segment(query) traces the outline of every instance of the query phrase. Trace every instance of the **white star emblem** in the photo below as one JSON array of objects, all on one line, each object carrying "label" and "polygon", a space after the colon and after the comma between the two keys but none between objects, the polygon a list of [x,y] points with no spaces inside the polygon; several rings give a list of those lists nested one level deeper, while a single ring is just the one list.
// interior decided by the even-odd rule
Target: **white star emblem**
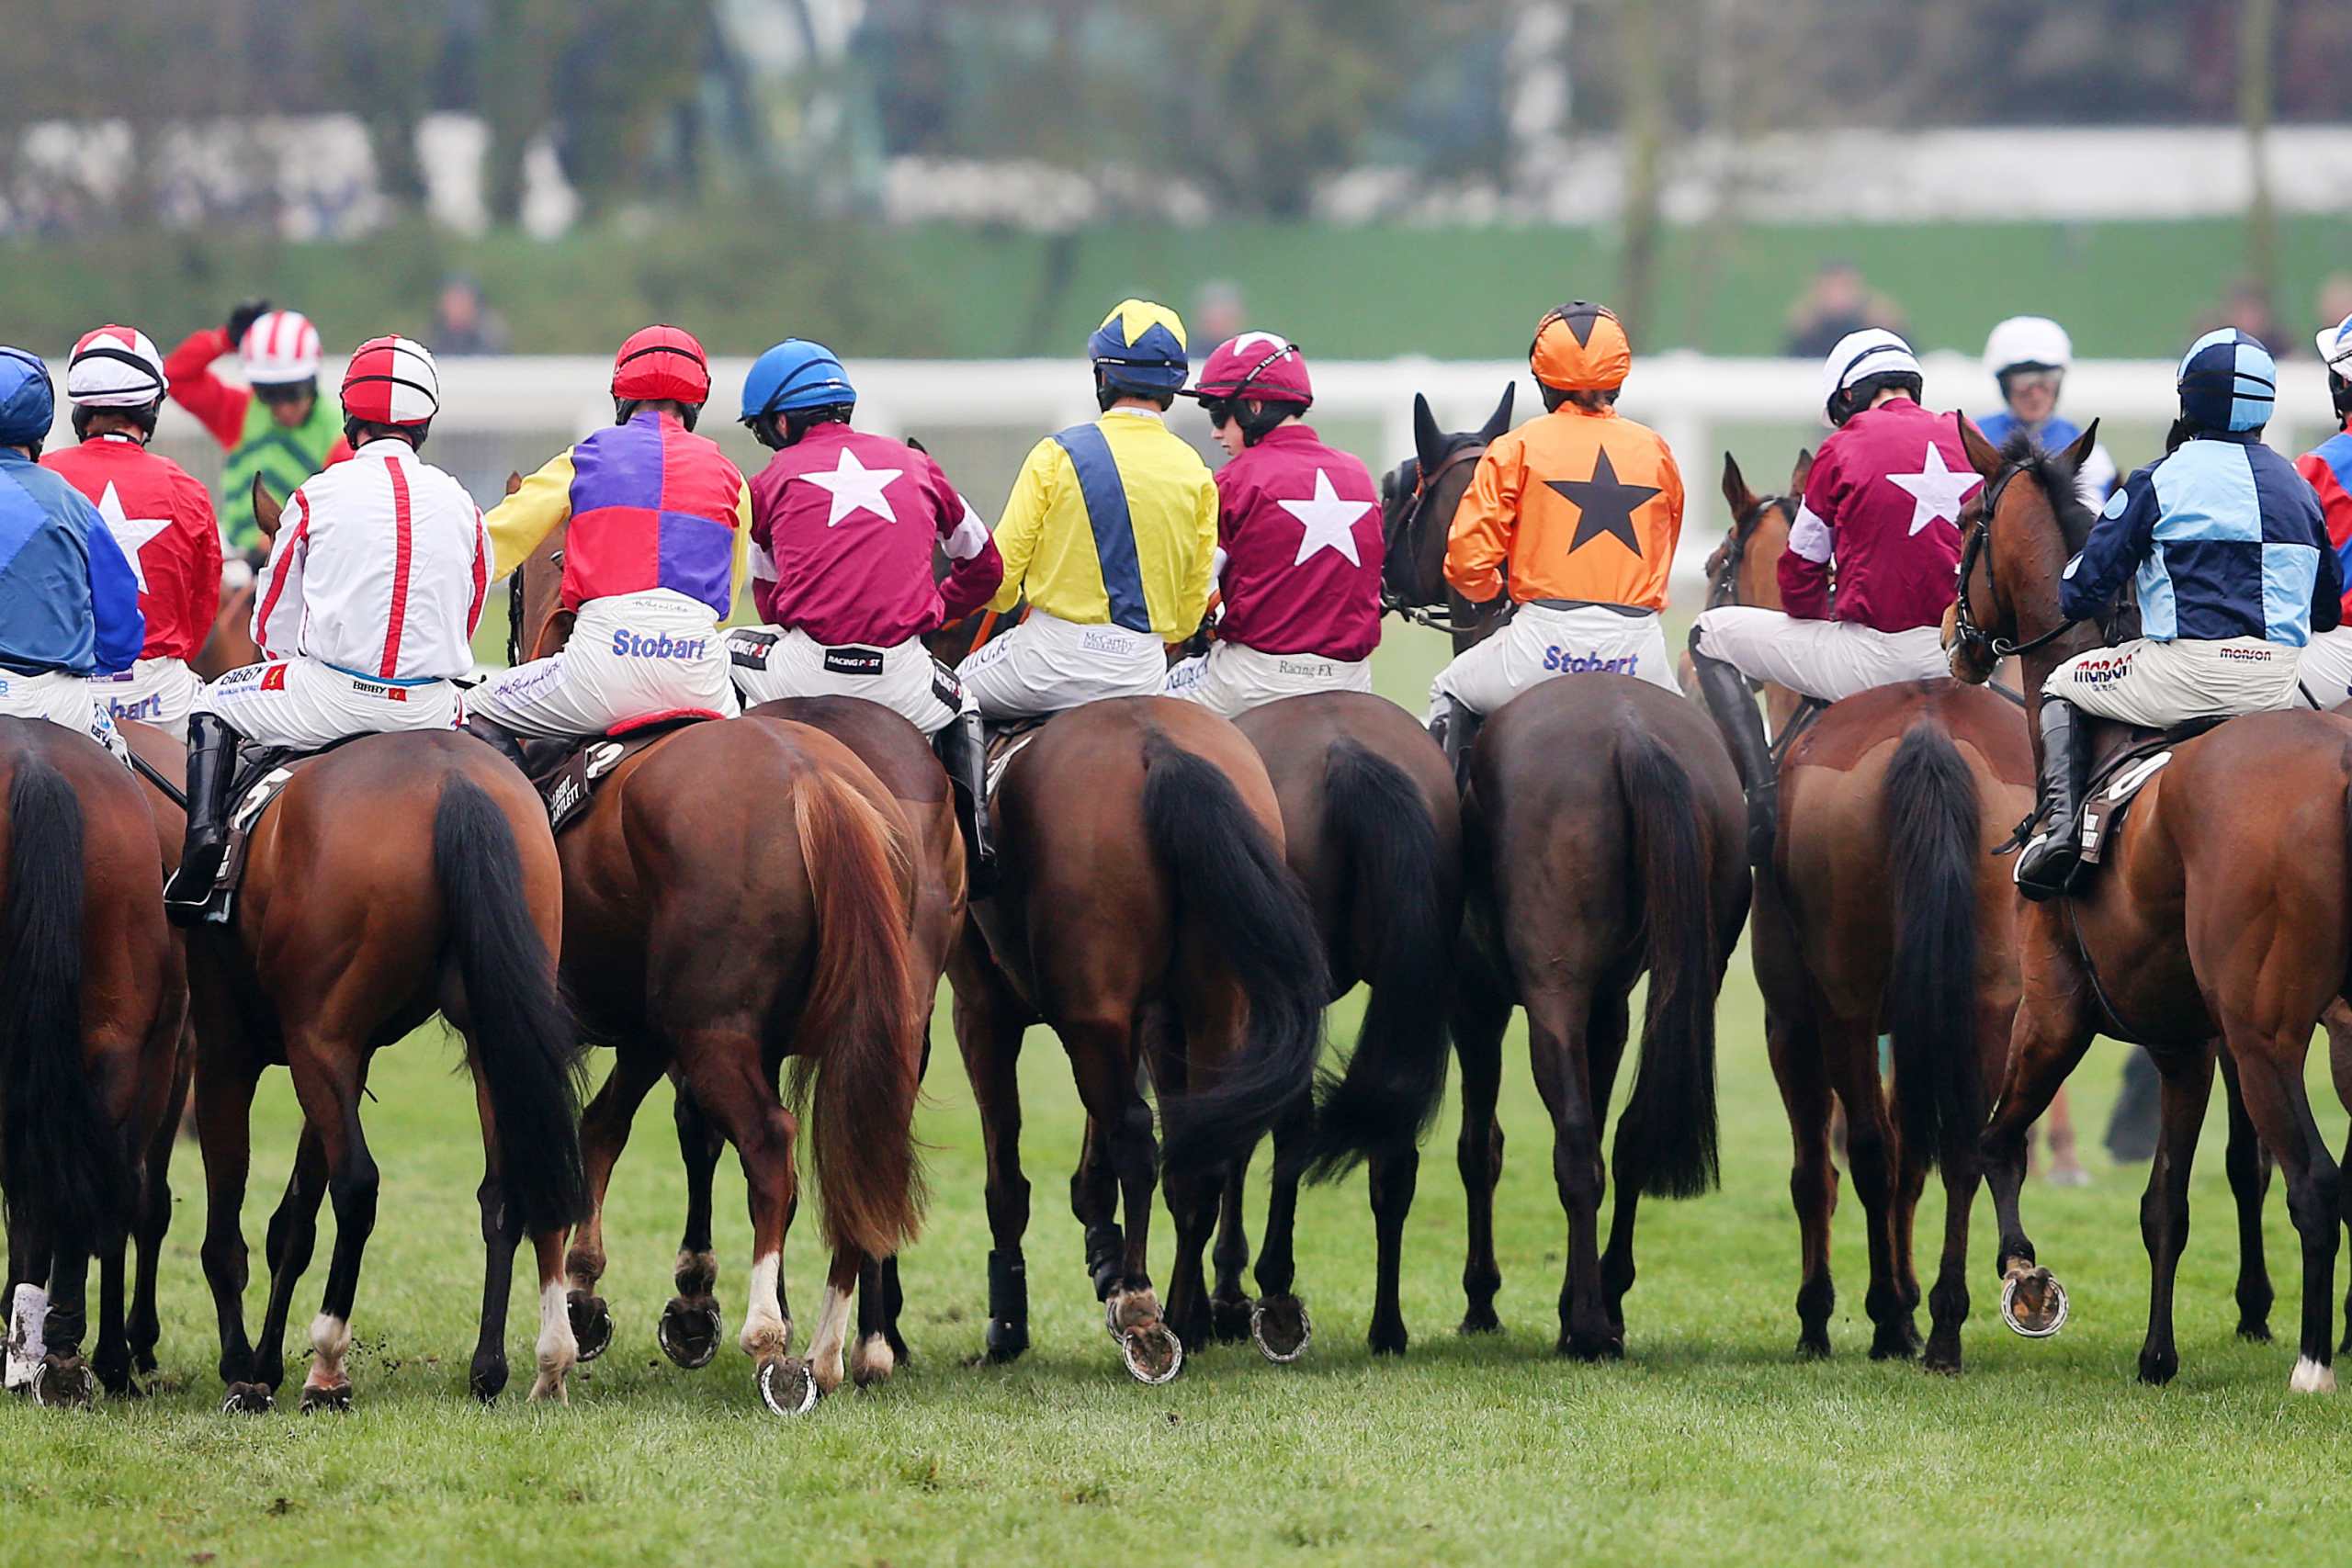
[{"label": "white star emblem", "polygon": [[837,468],[830,473],[808,473],[797,476],[831,492],[827,525],[831,528],[860,510],[872,512],[895,525],[895,513],[885,492],[888,484],[901,476],[903,469],[865,468],[853,452],[843,450]]},{"label": "white star emblem", "polygon": [[1946,465],[1939,447],[1928,442],[1921,472],[1907,474],[1888,474],[1885,478],[1913,495],[1916,503],[1908,532],[1914,536],[1931,523],[1940,520],[1957,523],[1965,497],[1984,481],[1973,470],[1951,470]]},{"label": "white star emblem", "polygon": [[1303,533],[1294,565],[1303,564],[1320,549],[1331,548],[1345,556],[1351,564],[1362,565],[1352,525],[1375,503],[1344,500],[1338,495],[1326,471],[1317,468],[1313,498],[1302,501],[1280,500],[1277,504],[1302,522]]},{"label": "white star emblem", "polygon": [[171,525],[171,518],[128,518],[114,483],[109,480],[97,504],[97,509],[113,536],[128,558],[141,595],[150,592],[140,553],[143,546]]}]

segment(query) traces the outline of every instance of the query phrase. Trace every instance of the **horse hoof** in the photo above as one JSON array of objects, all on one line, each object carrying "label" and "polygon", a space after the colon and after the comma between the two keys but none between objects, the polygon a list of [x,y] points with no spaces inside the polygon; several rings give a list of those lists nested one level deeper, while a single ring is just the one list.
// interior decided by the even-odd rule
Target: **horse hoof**
[{"label": "horse hoof", "polygon": [[1378,1356],[1404,1356],[1408,1351],[1409,1337],[1403,1322],[1383,1323],[1375,1321],[1368,1334],[1367,1342],[1372,1353]]},{"label": "horse hoof", "polygon": [[1256,1307],[1250,1299],[1243,1297],[1235,1299],[1213,1298],[1209,1304],[1211,1336],[1219,1343],[1233,1343],[1252,1336]]},{"label": "horse hoof", "polygon": [[567,1305],[571,1325],[577,1342],[577,1360],[583,1363],[597,1359],[609,1348],[614,1337],[614,1325],[607,1304],[603,1298],[576,1291],[569,1293]]},{"label": "horse hoof", "polygon": [[349,1383],[334,1386],[314,1386],[306,1384],[301,1391],[299,1408],[301,1414],[308,1415],[316,1412],[348,1413],[352,1408],[353,1392]]},{"label": "horse hoof", "polygon": [[1182,1368],[1184,1352],[1180,1338],[1163,1323],[1147,1323],[1125,1331],[1118,1337],[1122,1359],[1130,1375],[1147,1385],[1161,1385],[1172,1381]]},{"label": "horse hoof", "polygon": [[717,1356],[723,1332],[719,1313],[715,1302],[691,1303],[674,1297],[664,1308],[657,1326],[657,1338],[665,1355],[676,1365],[685,1370],[699,1370],[708,1365]]},{"label": "horse hoof", "polygon": [[1457,1333],[1464,1337],[1502,1333],[1502,1326],[1492,1304],[1471,1307],[1457,1327]]},{"label": "horse hoof", "polygon": [[2296,1393],[2332,1393],[2335,1392],[2336,1381],[2332,1367],[2319,1363],[2308,1357],[2300,1357],[2290,1376],[2290,1391]]},{"label": "horse hoof", "polygon": [[1303,1303],[1294,1295],[1259,1301],[1250,1314],[1250,1337],[1261,1355],[1271,1362],[1283,1366],[1297,1360],[1308,1348],[1312,1337],[1311,1319]]},{"label": "horse hoof", "polygon": [[795,1416],[806,1414],[818,1404],[820,1390],[806,1363],[796,1359],[786,1358],[761,1364],[755,1374],[755,1382],[763,1403],[772,1414],[781,1416]]},{"label": "horse hoof", "polygon": [[221,1409],[223,1414],[264,1415],[274,1411],[274,1393],[267,1385],[253,1382],[234,1382],[228,1385]]},{"label": "horse hoof", "polygon": [[96,1395],[96,1383],[89,1369],[78,1359],[63,1361],[47,1358],[36,1364],[29,1391],[34,1404],[46,1408],[78,1408],[89,1406]]},{"label": "horse hoof", "polygon": [[1001,1319],[990,1319],[987,1328],[984,1361],[993,1364],[1007,1364],[1019,1359],[1029,1348],[1030,1341],[1025,1324]]},{"label": "horse hoof", "polygon": [[2235,1331],[2238,1337],[2250,1342],[2267,1344],[2273,1342],[2273,1334],[2267,1321],[2259,1320],[2242,1320]]},{"label": "horse hoof", "polygon": [[1563,1334],[1556,1348],[1559,1355],[1588,1363],[1596,1363],[1605,1360],[1623,1360],[1625,1353],[1622,1339],[1611,1337],[1582,1337]]},{"label": "horse hoof", "polygon": [[2027,1338],[2045,1338],[2056,1335],[2068,1320],[2069,1303],[2066,1292],[2047,1269],[2038,1266],[2008,1275],[2004,1280],[1999,1304],[2001,1319],[2016,1333]]},{"label": "horse hoof", "polygon": [[2178,1368],[2177,1352],[2151,1353],[2143,1350],[2139,1359],[2138,1367],[2138,1380],[2149,1385],[2161,1387],[2170,1382],[2177,1374]]}]

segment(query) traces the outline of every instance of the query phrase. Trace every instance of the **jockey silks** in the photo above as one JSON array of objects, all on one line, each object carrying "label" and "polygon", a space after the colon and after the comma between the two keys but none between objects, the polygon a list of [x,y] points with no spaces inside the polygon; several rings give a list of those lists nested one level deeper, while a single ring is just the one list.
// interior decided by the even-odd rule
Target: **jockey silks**
[{"label": "jockey silks", "polygon": [[2339,431],[2314,449],[2297,458],[2294,465],[2320,498],[2329,540],[2335,552],[2346,589],[2342,601],[2347,615],[2352,615],[2352,431]]},{"label": "jockey silks", "polygon": [[1814,463],[1778,573],[1785,612],[1795,618],[1855,622],[1887,634],[1937,626],[1955,597],[1961,539],[1957,521],[1966,498],[1982,483],[1961,442],[1957,415],[1931,413],[1901,396],[1854,414],[1825,441]]},{"label": "jockey silks", "polygon": [[283,502],[307,478],[352,455],[343,437],[343,414],[334,398],[319,396],[300,425],[280,425],[268,405],[247,389],[222,379],[210,368],[216,360],[234,350],[224,329],[215,328],[193,333],[165,358],[164,365],[171,398],[201,422],[225,451],[220,522],[229,547],[243,552],[262,544],[251,500],[254,478],[261,476],[274,496]]},{"label": "jockey silks", "polygon": [[1658,610],[1667,604],[1668,579],[1681,525],[1685,491],[1673,457],[1658,434],[1604,407],[1595,411],[1566,403],[1498,437],[1484,453],[1451,525],[1444,574],[1451,584],[1475,603],[1487,603],[1504,591],[1499,568],[1508,561],[1510,592],[1514,601],[1575,601]]},{"label": "jockey silks", "polygon": [[[804,632],[820,646],[889,649],[977,610],[998,590],[1003,564],[984,524],[929,457],[896,441],[831,423],[811,425],[799,441],[778,451],[751,481],[752,591],[763,622]],[[944,583],[933,582],[933,544],[944,549],[950,564]]]},{"label": "jockey silks", "polygon": [[192,660],[210,634],[220,599],[222,547],[210,500],[202,484],[173,460],[150,451],[129,434],[108,433],[44,456],[41,466],[58,473],[94,505],[131,564],[139,587],[139,605],[145,626],[144,659]]},{"label": "jockey silks", "polygon": [[34,464],[18,447],[0,447],[0,680],[61,671],[77,676],[117,673],[131,667],[145,638],[132,568],[94,506],[61,476]]},{"label": "jockey silks", "polygon": [[1219,503],[1219,538],[1223,549],[1221,638],[1269,654],[1310,654],[1345,662],[1364,660],[1379,643],[1383,533],[1377,490],[1361,460],[1326,446],[1306,425],[1283,425],[1270,431],[1215,472]]}]

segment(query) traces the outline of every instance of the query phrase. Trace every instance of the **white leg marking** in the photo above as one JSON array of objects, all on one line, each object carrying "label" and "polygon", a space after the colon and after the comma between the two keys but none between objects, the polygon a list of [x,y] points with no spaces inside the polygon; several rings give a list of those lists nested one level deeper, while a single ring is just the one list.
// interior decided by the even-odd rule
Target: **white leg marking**
[{"label": "white leg marking", "polygon": [[2336,1381],[2332,1366],[2323,1365],[2308,1357],[2300,1357],[2294,1368],[2290,1382],[2290,1391],[2298,1393],[2333,1393],[2336,1389]]},{"label": "white leg marking", "polygon": [[852,1366],[862,1382],[871,1382],[888,1379],[895,1371],[895,1355],[886,1336],[877,1333],[868,1336],[859,1343]]},{"label": "white leg marking", "polygon": [[756,1361],[780,1357],[787,1353],[788,1331],[777,1306],[780,1253],[771,1253],[756,1259],[750,1275],[750,1298],[741,1340],[741,1348]]},{"label": "white leg marking", "polygon": [[839,1388],[844,1377],[843,1354],[850,1315],[851,1292],[837,1290],[829,1283],[823,1293],[819,1322],[810,1344],[809,1364],[820,1393],[830,1394]]},{"label": "white leg marking", "polygon": [[541,1320],[537,1349],[538,1371],[529,1396],[536,1400],[551,1396],[568,1404],[567,1373],[578,1359],[578,1345],[571,1325],[566,1284],[560,1280],[543,1285],[540,1311]]},{"label": "white leg marking", "polygon": [[322,1313],[314,1318],[310,1331],[315,1357],[305,1381],[307,1387],[332,1387],[345,1382],[344,1361],[353,1338],[346,1321]]},{"label": "white leg marking", "polygon": [[30,1388],[35,1367],[45,1355],[45,1322],[49,1303],[45,1288],[31,1282],[20,1282],[14,1292],[5,1378],[6,1387],[13,1391]]}]

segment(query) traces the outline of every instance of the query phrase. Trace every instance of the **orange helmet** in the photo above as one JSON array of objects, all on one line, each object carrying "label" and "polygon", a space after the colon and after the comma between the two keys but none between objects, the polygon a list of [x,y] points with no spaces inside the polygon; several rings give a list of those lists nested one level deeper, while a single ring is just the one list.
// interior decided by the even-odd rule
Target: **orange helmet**
[{"label": "orange helmet", "polygon": [[1557,391],[1605,390],[1620,386],[1629,374],[1631,360],[1630,340],[1618,318],[1606,307],[1579,299],[1552,309],[1540,321],[1529,352],[1532,372],[1538,382]]}]

